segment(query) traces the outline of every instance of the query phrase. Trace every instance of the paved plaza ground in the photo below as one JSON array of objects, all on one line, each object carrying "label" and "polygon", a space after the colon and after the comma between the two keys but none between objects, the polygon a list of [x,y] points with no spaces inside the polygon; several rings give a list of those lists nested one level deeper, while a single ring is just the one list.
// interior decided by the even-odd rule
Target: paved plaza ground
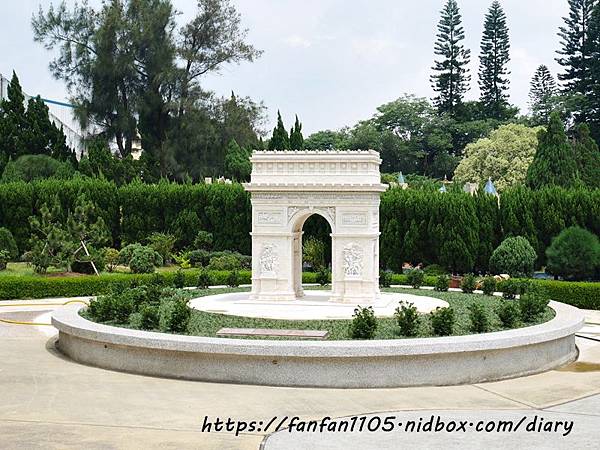
[{"label": "paved plaza ground", "polygon": [[[61,356],[54,348],[55,336],[53,327],[0,324],[0,449],[40,448],[49,449],[193,448],[198,449],[272,449],[337,448],[412,448],[523,448],[597,448],[600,423],[600,342],[592,339],[600,339],[600,312],[588,312],[587,323],[577,340],[580,356],[578,361],[562,369],[517,379],[465,386],[342,390],[330,389],[284,388],[207,383],[146,377],[94,368],[75,363]],[[237,436],[230,432],[202,432],[204,417],[268,422],[275,416],[279,418],[298,416],[302,420],[320,420],[324,417],[341,418],[357,415],[393,416],[404,421],[440,415],[444,420],[467,421],[514,419],[540,417],[547,421],[574,421],[572,431],[564,438],[561,433],[435,433],[334,433],[244,432]],[[57,306],[43,306],[47,301],[1,302],[0,318],[24,322],[49,322],[49,311]]]}]

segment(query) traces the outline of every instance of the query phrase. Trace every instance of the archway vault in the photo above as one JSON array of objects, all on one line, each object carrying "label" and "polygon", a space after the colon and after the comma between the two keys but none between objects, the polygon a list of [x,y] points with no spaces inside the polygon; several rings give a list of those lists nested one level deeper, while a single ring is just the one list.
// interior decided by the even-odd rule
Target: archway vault
[{"label": "archway vault", "polygon": [[251,159],[253,169],[250,183],[244,186],[251,194],[253,215],[252,234],[252,299],[262,301],[289,301],[302,298],[302,226],[307,218],[318,213],[329,222],[332,232],[332,290],[330,300],[336,302],[371,303],[379,297],[379,195],[388,187],[380,182],[379,168],[381,161],[376,151],[295,151],[291,152],[267,151],[254,153]]}]

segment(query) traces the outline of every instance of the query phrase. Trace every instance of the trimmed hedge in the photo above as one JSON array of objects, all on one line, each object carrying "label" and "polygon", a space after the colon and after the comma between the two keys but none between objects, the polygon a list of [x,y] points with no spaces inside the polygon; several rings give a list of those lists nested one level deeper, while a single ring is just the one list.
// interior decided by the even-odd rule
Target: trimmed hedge
[{"label": "trimmed hedge", "polygon": [[[0,277],[0,300],[23,299],[34,299],[58,297],[95,296],[109,293],[114,285],[121,283],[126,286],[150,283],[158,274],[141,274],[107,273],[100,276],[90,275],[71,277],[53,277],[34,275],[9,275]],[[208,271],[211,285],[227,285],[230,271]],[[185,287],[196,287],[200,270],[196,269],[182,271],[185,278]],[[173,285],[177,272],[166,272],[158,275],[163,279],[165,285]],[[238,271],[240,284],[251,284],[251,278],[250,271]],[[315,283],[317,273],[303,273],[303,283]]]},{"label": "trimmed hedge", "polygon": [[569,304],[582,309],[595,310],[600,310],[600,283],[582,282],[570,282],[550,280],[537,280],[536,282],[546,290],[552,300]]}]

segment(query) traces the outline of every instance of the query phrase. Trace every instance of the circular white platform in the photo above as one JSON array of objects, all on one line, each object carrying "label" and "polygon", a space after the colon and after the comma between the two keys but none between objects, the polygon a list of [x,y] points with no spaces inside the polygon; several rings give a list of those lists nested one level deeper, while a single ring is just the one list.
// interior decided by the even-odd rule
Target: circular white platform
[{"label": "circular white platform", "polygon": [[[189,304],[192,308],[206,312],[247,317],[292,320],[316,320],[339,319],[351,319],[357,304],[329,302],[330,291],[306,290],[304,298],[294,301],[269,302],[249,300],[249,292],[228,293],[208,296],[192,299]],[[401,301],[413,303],[421,313],[427,313],[438,307],[447,307],[448,303],[438,299],[429,297],[397,293],[382,293],[380,299],[372,305],[360,305],[364,306],[372,306],[377,317],[391,317]]]}]

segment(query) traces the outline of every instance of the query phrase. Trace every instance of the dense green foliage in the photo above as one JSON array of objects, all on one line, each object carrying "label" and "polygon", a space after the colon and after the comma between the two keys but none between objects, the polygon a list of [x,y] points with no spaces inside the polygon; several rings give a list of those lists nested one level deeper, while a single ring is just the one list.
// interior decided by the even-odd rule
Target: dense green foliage
[{"label": "dense green foliage", "polygon": [[[570,189],[553,187],[535,191],[522,188],[508,189],[502,194],[500,203],[491,195],[443,194],[435,191],[391,189],[381,196],[380,225],[382,231],[380,260],[383,267],[399,272],[403,262],[437,264],[455,272],[487,271],[491,254],[505,236],[523,236],[531,243],[537,254],[537,266],[545,265],[545,251],[552,239],[567,227],[577,225],[600,236],[600,190]],[[153,185],[137,182],[118,187],[114,183],[97,179],[50,180],[33,182],[0,184],[0,226],[11,230],[21,254],[29,249],[30,227],[28,217],[39,214],[41,205],[58,197],[64,222],[68,211],[73,210],[79,193],[94,203],[97,212],[108,228],[111,238],[106,246],[119,248],[122,243],[145,242],[152,233],[169,233],[173,223],[186,212],[193,212],[198,220],[187,238],[191,246],[200,231],[212,232],[212,246],[216,251],[231,250],[250,255],[251,206],[249,196],[239,184],[185,185],[163,182]],[[312,236],[324,242],[330,242],[328,225],[306,234],[306,239]]]},{"label": "dense green foliage", "polygon": [[522,235],[505,239],[494,251],[490,259],[490,271],[495,274],[508,274],[513,277],[529,277],[533,274],[536,257],[535,251],[529,242]]},{"label": "dense green foliage", "polygon": [[561,232],[557,237],[553,239],[552,244],[546,249],[547,261],[547,271],[552,274],[563,277],[565,279],[578,281],[592,278],[600,267],[600,244],[597,236],[587,230],[577,227],[569,227]]},{"label": "dense green foliage", "polygon": [[372,307],[359,307],[354,310],[353,318],[348,327],[350,337],[353,339],[358,339],[365,340],[374,338],[377,330],[377,320]]},{"label": "dense green foliage", "polygon": [[546,186],[550,186],[554,185],[564,187],[571,187],[575,185],[578,179],[578,173],[577,164],[571,146],[568,141],[564,125],[557,111],[550,114],[550,120],[546,130],[541,130],[538,135],[538,147],[534,159],[528,169],[527,176],[527,185],[533,189],[539,189]]},{"label": "dense green foliage", "polygon": [[15,260],[18,256],[18,250],[16,242],[12,234],[8,229],[4,228],[0,228],[0,251],[4,251],[7,252],[7,257],[11,260]]},{"label": "dense green foliage", "polygon": [[535,125],[544,125],[548,122],[550,115],[556,106],[556,97],[558,93],[558,87],[552,74],[546,65],[540,65],[536,70],[532,79],[529,95],[529,103],[531,111],[531,122]]},{"label": "dense green foliage", "polygon": [[437,336],[447,336],[452,335],[455,322],[456,318],[455,317],[454,309],[450,305],[450,307],[441,308],[439,307],[430,313],[431,327],[432,325],[433,333]]},{"label": "dense green foliage", "polygon": [[418,311],[414,304],[410,303],[401,302],[399,307],[396,310],[394,316],[397,321],[401,336],[411,337],[416,336],[419,330],[420,320]]}]

